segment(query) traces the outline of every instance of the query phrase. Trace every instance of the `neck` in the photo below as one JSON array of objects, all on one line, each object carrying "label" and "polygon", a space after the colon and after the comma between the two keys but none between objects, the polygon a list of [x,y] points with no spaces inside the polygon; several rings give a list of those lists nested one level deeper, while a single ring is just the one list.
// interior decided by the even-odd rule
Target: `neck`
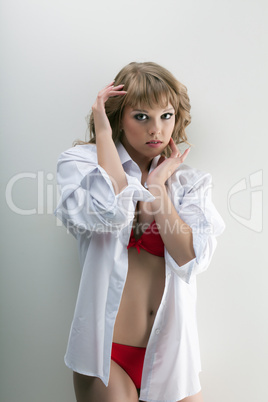
[{"label": "neck", "polygon": [[142,173],[142,174],[146,174],[147,175],[150,169],[151,164],[153,159],[136,160],[133,158],[132,158],[137,164],[139,167]]},{"label": "neck", "polygon": [[129,146],[125,146],[128,145],[123,142],[125,141],[121,141],[126,150],[132,159],[139,167],[142,173],[148,173],[149,170],[152,162],[153,158],[150,158],[143,156],[139,153],[133,148]]}]

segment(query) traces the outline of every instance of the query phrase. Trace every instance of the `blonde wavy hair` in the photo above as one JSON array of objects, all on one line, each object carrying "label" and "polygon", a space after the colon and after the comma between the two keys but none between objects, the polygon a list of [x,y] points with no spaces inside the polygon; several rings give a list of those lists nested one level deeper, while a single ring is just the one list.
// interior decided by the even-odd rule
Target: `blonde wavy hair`
[{"label": "blonde wavy hair", "polygon": [[[169,102],[173,107],[175,111],[175,124],[172,137],[176,144],[185,143],[189,144],[185,131],[185,128],[191,123],[190,108],[191,108],[186,87],[182,84],[165,68],[153,62],[142,62],[144,63],[131,62],[120,71],[115,78],[114,85],[124,84],[124,89],[128,93],[124,96],[118,96],[109,98],[105,104],[105,108],[112,130],[112,136],[115,143],[119,141],[122,134],[120,131],[120,125],[122,116],[125,106],[140,108],[146,105],[152,108],[156,105],[165,108]],[[95,143],[96,137],[93,113],[91,112],[87,117],[88,126],[90,137],[89,141],[75,141],[73,145]],[[164,149],[163,155],[170,156],[171,150],[169,146]]]}]

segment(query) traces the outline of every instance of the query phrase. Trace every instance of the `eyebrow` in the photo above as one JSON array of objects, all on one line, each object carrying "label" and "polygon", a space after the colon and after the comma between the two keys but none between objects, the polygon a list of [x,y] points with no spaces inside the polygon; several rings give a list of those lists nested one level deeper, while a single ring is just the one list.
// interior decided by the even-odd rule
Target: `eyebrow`
[{"label": "eyebrow", "polygon": [[[141,109],[133,109],[132,113],[133,112],[136,112],[149,113],[148,111]],[[162,111],[165,112],[170,111],[175,109],[172,107],[164,110]]]}]

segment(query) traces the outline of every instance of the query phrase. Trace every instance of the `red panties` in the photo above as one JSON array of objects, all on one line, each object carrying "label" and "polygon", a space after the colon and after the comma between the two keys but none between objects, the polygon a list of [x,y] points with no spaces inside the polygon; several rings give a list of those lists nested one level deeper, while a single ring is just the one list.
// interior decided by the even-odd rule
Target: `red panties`
[{"label": "red panties", "polygon": [[147,348],[142,347],[138,347],[130,346],[116,343],[112,343],[112,348],[111,359],[117,363],[121,367],[125,370],[130,377],[134,383],[137,389],[140,389],[141,385],[141,381],[143,365],[146,349]]}]

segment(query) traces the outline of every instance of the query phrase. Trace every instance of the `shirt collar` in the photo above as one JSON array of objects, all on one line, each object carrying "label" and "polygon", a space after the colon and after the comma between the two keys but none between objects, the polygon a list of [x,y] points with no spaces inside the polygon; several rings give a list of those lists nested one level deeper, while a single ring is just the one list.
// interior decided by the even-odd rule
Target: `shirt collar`
[{"label": "shirt collar", "polygon": [[133,161],[132,160],[130,156],[121,142],[122,141],[118,141],[118,143],[116,145],[117,150],[121,161],[122,165],[129,161]]},{"label": "shirt collar", "polygon": [[[126,163],[131,161],[131,162],[136,164],[132,159],[121,142],[122,141],[118,141],[118,142],[116,145],[117,150],[122,164],[123,165]],[[150,171],[152,171],[157,165],[160,155],[157,155],[153,160],[151,164]]]}]

